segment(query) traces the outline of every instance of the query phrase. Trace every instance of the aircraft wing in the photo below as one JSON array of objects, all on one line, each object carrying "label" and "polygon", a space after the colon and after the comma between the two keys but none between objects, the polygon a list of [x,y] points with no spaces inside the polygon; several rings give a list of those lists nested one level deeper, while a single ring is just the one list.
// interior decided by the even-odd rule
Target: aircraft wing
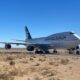
[{"label": "aircraft wing", "polygon": [[0,43],[5,44],[10,44],[21,45],[26,45],[26,43],[22,43],[12,42],[0,42]]},{"label": "aircraft wing", "polygon": [[13,39],[11,40],[23,42],[28,42],[25,40],[19,40]]},{"label": "aircraft wing", "polygon": [[20,42],[0,42],[2,44],[8,45],[7,44],[11,45],[11,44],[19,46],[20,45],[28,46],[26,45],[30,46],[34,46],[34,47],[39,49],[46,50],[49,48],[49,45],[45,44],[38,44],[26,42],[22,43],[24,42],[20,43],[22,42],[18,43]]}]

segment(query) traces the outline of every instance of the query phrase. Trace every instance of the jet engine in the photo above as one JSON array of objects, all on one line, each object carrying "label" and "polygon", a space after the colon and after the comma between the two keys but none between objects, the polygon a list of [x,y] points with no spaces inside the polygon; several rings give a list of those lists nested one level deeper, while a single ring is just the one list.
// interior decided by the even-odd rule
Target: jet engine
[{"label": "jet engine", "polygon": [[29,51],[33,51],[34,50],[34,46],[27,46],[27,50]]},{"label": "jet engine", "polygon": [[5,49],[11,49],[11,44],[5,44]]}]

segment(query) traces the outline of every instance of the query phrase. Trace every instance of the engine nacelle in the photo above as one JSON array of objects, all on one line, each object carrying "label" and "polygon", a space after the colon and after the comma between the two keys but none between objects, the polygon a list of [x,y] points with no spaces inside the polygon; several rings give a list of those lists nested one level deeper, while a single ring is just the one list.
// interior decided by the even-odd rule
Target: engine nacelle
[{"label": "engine nacelle", "polygon": [[34,46],[27,46],[27,50],[29,51],[33,51],[34,50]]},{"label": "engine nacelle", "polygon": [[5,49],[11,49],[11,44],[5,44]]}]

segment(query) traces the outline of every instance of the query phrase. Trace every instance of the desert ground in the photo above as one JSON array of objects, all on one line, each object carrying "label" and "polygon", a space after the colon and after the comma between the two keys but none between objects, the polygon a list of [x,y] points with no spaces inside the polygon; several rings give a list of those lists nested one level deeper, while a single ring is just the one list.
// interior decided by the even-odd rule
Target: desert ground
[{"label": "desert ground", "polygon": [[80,80],[80,56],[78,55],[74,55],[76,54],[72,55],[66,54],[67,52],[63,54],[54,54],[56,55],[52,54],[30,54],[26,52],[27,51],[21,49],[19,50],[18,51],[18,52],[14,50],[7,51],[3,49],[0,49],[0,80]]}]

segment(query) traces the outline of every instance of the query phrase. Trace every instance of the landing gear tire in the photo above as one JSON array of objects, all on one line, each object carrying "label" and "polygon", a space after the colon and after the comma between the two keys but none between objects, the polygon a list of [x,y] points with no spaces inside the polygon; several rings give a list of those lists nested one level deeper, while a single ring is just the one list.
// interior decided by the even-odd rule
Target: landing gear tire
[{"label": "landing gear tire", "polygon": [[73,51],[69,51],[69,54],[73,54]]},{"label": "landing gear tire", "polygon": [[58,53],[57,50],[53,50],[53,53],[56,54]]},{"label": "landing gear tire", "polygon": [[69,53],[69,54],[73,54],[74,52],[74,50],[73,49],[68,49]]},{"label": "landing gear tire", "polygon": [[49,52],[50,51],[45,51],[45,54],[48,54]]},{"label": "landing gear tire", "polygon": [[79,55],[80,55],[80,51],[76,51],[76,54]]},{"label": "landing gear tire", "polygon": [[35,51],[35,53],[43,53],[43,51]]}]

